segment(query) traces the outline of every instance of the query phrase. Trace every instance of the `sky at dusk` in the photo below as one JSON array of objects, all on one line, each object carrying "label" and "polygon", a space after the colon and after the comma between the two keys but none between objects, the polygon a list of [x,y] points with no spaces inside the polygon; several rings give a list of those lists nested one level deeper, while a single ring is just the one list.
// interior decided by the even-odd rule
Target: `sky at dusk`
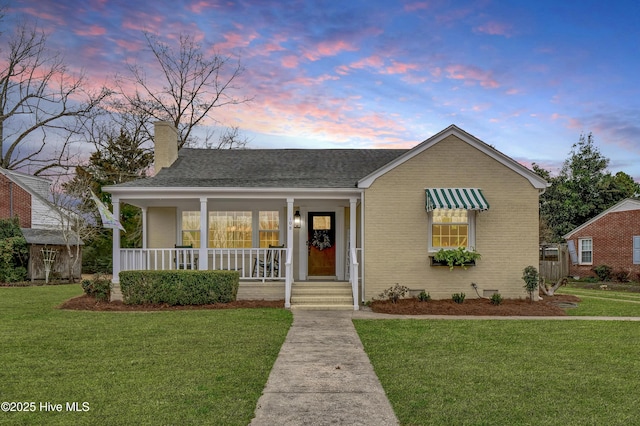
[{"label": "sky at dusk", "polygon": [[[109,84],[115,74],[126,72],[125,63],[152,64],[141,31],[156,33],[162,40],[173,44],[181,32],[193,35],[207,51],[239,58],[245,69],[234,96],[253,98],[251,102],[217,111],[216,118],[226,125],[239,126],[252,148],[411,148],[453,123],[528,167],[534,162],[551,171],[559,168],[582,133],[593,132],[598,149],[611,160],[610,172],[624,171],[640,181],[640,1],[479,0],[473,1],[421,0],[394,1],[372,0],[300,1],[269,0],[259,1],[176,0],[172,1],[48,0],[10,0],[3,27],[26,15],[49,35],[49,46],[62,52],[71,70],[83,70],[95,85]],[[146,70],[151,77],[156,71],[151,66]]]}]

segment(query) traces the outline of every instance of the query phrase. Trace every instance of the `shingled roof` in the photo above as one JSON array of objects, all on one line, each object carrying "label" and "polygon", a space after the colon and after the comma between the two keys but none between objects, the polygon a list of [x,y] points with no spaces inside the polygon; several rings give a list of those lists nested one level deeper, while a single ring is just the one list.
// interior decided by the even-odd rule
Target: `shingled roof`
[{"label": "shingled roof", "polygon": [[156,176],[116,185],[116,187],[138,187],[142,188],[163,187],[203,187],[310,188],[355,188],[358,181],[403,154],[408,150],[372,149],[262,149],[228,150],[194,149],[184,148],[179,151],[178,159],[172,166],[162,169]]}]

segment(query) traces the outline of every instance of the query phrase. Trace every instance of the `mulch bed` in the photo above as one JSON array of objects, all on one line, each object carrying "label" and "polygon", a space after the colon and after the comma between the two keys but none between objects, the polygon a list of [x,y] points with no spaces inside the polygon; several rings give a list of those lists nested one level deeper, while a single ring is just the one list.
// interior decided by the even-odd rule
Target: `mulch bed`
[{"label": "mulch bed", "polygon": [[531,303],[527,300],[504,299],[500,305],[493,305],[489,299],[465,299],[461,305],[449,299],[445,300],[431,300],[427,302],[421,302],[416,299],[401,299],[395,304],[388,301],[372,301],[371,306],[372,311],[379,313],[406,315],[460,315],[483,316],[566,316],[566,311],[557,304],[562,303],[578,303],[581,299],[572,295],[557,295],[552,297],[544,296],[542,301]]},{"label": "mulch bed", "polygon": [[[504,299],[501,305],[492,305],[488,299],[466,299],[461,305],[449,300],[433,300],[426,302],[421,302],[416,299],[403,299],[394,304],[388,301],[375,301],[371,303],[371,309],[378,313],[409,315],[442,315],[503,316],[561,316],[566,315],[565,310],[557,305],[562,302],[569,302],[576,303],[580,301],[578,297],[570,295],[559,295],[552,297],[544,297],[543,301],[531,303],[525,300]],[[69,310],[108,311],[121,311],[125,312],[144,311],[189,310],[214,309],[257,308],[284,308],[284,301],[245,300],[226,303],[192,306],[170,306],[165,304],[145,305],[127,305],[120,302],[99,302],[87,295],[83,295],[70,299],[58,307]]]}]

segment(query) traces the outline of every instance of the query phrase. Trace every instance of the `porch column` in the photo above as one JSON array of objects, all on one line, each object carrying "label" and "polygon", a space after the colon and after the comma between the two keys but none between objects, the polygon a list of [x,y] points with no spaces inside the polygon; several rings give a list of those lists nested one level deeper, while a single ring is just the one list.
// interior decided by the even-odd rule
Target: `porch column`
[{"label": "porch column", "polygon": [[142,220],[142,249],[147,249],[147,209],[148,208],[145,207],[141,208]]},{"label": "porch column", "polygon": [[199,270],[208,270],[208,228],[207,224],[208,220],[208,215],[207,198],[200,198],[200,241],[199,258],[199,262],[198,266]]},{"label": "porch column", "polygon": [[285,286],[285,308],[290,308],[291,306],[290,300],[293,277],[293,268],[292,264],[294,235],[293,211],[294,207],[294,198],[287,198],[287,241],[286,260],[285,267],[286,265]]},{"label": "porch column", "polygon": [[[121,244],[120,237],[120,230],[116,227],[113,228],[112,247],[112,255],[113,257],[112,262],[113,276],[112,281],[115,283],[119,283],[120,261],[120,248]],[[115,197],[112,197],[113,214],[114,218],[119,220],[120,212],[120,205],[119,198]]]},{"label": "porch column", "polygon": [[356,232],[356,222],[357,198],[350,198],[350,223],[349,232],[351,265],[349,265],[350,271],[350,278],[352,281],[352,287],[354,310],[359,310],[358,273],[357,247]]},{"label": "porch column", "polygon": [[[111,294],[111,301],[123,301],[119,283],[120,261],[120,248],[121,244],[120,237],[120,229],[113,227],[112,248],[112,282],[113,284]],[[118,197],[114,196],[112,197],[113,217],[119,220],[120,218],[120,202]]]}]

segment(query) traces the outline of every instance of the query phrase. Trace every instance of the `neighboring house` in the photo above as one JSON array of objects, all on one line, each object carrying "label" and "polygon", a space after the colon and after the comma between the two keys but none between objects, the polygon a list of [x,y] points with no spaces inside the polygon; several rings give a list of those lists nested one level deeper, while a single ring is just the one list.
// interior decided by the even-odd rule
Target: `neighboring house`
[{"label": "neighboring house", "polygon": [[569,275],[581,277],[597,275],[591,269],[601,265],[611,266],[614,272],[628,272],[631,279],[637,279],[640,269],[640,200],[629,198],[620,202],[563,236],[567,241],[571,257]]},{"label": "neighboring house", "polygon": [[18,217],[19,223],[28,245],[30,255],[27,270],[27,278],[34,280],[45,279],[44,264],[42,260],[42,248],[56,250],[56,260],[53,265],[52,269],[55,275],[64,278],[69,278],[69,264],[74,265],[71,272],[73,277],[79,278],[81,274],[81,249],[79,252],[80,258],[74,263],[75,249],[70,257],[66,245],[67,241],[72,245],[78,244],[77,238],[63,228],[65,214],[50,201],[51,197],[51,182],[47,179],[10,170],[0,168],[0,219]]},{"label": "neighboring house", "polygon": [[[397,283],[416,291],[425,289],[435,299],[451,298],[452,293],[464,292],[469,297],[477,297],[470,283],[476,283],[480,297],[498,292],[505,298],[527,298],[521,277],[524,267],[538,264],[538,196],[549,184],[522,165],[453,125],[409,150],[360,149],[275,149],[219,150],[183,149],[177,152],[176,131],[169,123],[156,123],[156,176],[103,188],[112,194],[114,214],[119,214],[121,202],[141,207],[143,220],[143,249],[121,249],[119,232],[114,233],[114,283],[120,270],[193,268],[238,270],[242,276],[239,298],[284,298],[286,307],[307,302],[305,292],[312,281],[342,301],[340,282],[345,282],[353,310]],[[467,270],[433,265],[432,258],[437,251],[461,246],[478,251],[483,257]]]}]

